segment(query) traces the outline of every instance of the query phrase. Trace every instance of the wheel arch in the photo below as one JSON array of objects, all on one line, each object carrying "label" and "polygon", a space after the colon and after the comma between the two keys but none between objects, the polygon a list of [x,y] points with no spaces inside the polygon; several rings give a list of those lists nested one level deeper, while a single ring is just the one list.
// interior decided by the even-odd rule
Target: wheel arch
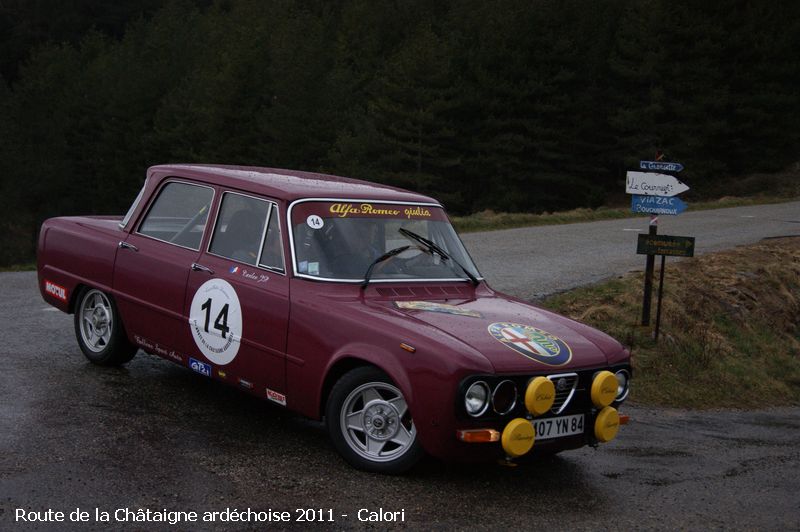
[{"label": "wheel arch", "polygon": [[90,286],[84,283],[77,283],[71,293],[69,298],[67,310],[68,314],[74,314],[78,302],[79,296],[84,290],[92,288]]},{"label": "wheel arch", "polygon": [[324,378],[320,394],[320,398],[318,408],[318,414],[321,419],[324,415],[331,390],[337,381],[348,372],[360,367],[372,366],[388,374],[385,369],[363,358],[350,355],[346,355],[334,362],[328,369]]}]

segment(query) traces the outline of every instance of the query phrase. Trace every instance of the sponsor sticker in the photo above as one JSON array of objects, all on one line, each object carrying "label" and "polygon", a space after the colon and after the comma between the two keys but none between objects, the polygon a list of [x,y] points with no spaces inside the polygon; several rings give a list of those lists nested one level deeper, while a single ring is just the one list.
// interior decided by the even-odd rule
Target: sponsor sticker
[{"label": "sponsor sticker", "polygon": [[238,381],[241,387],[248,389],[252,389],[253,387],[253,383],[244,379],[240,378],[239,377]]},{"label": "sponsor sticker", "polygon": [[423,301],[398,301],[394,303],[396,307],[401,309],[426,311],[463,316],[482,318],[482,314],[474,310],[459,307],[455,305],[438,303]]},{"label": "sponsor sticker", "polygon": [[432,217],[431,211],[428,207],[418,206],[384,205],[377,205],[369,203],[354,204],[348,203],[335,203],[330,205],[328,210],[330,214],[342,218],[350,216],[355,217],[384,217],[414,219]]},{"label": "sponsor sticker", "polygon": [[229,273],[236,274],[234,273],[238,273],[239,269],[239,266],[233,266],[229,269]]},{"label": "sponsor sticker", "polygon": [[210,365],[208,364],[190,357],[189,360],[189,367],[194,371],[203,375],[207,377],[211,377],[212,369]]},{"label": "sponsor sticker", "polygon": [[204,356],[216,365],[227,365],[237,356],[243,332],[243,325],[241,306],[235,290],[231,284],[222,279],[215,278],[207,281],[198,288],[194,295],[190,310],[189,323],[192,336],[198,348]]},{"label": "sponsor sticker", "polygon": [[321,229],[327,220],[334,218],[385,218],[407,220],[434,220],[443,221],[447,219],[441,208],[431,206],[365,202],[314,202],[302,203],[294,208],[292,216],[294,224],[304,223],[312,229]]},{"label": "sponsor sticker", "polygon": [[286,407],[286,396],[268,388],[266,388],[266,395],[268,399],[281,405]]},{"label": "sponsor sticker", "polygon": [[488,331],[494,338],[507,347],[532,360],[551,366],[561,366],[568,363],[572,356],[571,348],[561,339],[543,330],[527,325],[505,322],[496,322],[488,326]]},{"label": "sponsor sticker", "polygon": [[62,301],[67,302],[67,290],[63,287],[59,285],[48,280],[45,280],[45,292],[53,296]]}]

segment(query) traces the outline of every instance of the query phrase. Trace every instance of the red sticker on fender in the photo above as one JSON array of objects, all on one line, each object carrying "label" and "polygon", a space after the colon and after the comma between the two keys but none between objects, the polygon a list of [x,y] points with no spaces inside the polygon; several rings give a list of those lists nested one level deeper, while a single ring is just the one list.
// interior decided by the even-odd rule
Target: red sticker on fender
[{"label": "red sticker on fender", "polygon": [[52,282],[46,279],[45,284],[45,292],[55,297],[60,300],[67,302],[67,290],[63,287]]}]

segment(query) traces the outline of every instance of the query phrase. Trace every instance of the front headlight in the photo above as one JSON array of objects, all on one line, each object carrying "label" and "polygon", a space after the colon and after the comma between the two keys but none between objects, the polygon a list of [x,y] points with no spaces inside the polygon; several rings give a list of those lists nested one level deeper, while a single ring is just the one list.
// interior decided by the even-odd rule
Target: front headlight
[{"label": "front headlight", "polygon": [[473,417],[477,417],[483,414],[488,407],[488,403],[490,392],[488,385],[484,381],[479,381],[472,384],[467,390],[465,397],[465,407],[468,414]]},{"label": "front headlight", "polygon": [[624,400],[627,396],[629,392],[629,383],[630,375],[627,370],[620,370],[615,373],[618,385],[617,390],[617,395],[615,401],[620,401]]}]

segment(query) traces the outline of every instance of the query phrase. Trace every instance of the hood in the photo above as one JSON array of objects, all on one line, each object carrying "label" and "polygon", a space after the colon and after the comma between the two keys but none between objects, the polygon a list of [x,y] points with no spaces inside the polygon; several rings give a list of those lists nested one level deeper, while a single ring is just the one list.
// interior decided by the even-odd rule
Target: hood
[{"label": "hood", "polygon": [[467,300],[431,301],[385,301],[381,302],[407,318],[420,321],[430,325],[472,347],[488,359],[498,373],[523,372],[557,372],[576,369],[607,366],[609,356],[616,356],[623,347],[615,340],[601,332],[554,313],[496,294],[489,297]]}]

